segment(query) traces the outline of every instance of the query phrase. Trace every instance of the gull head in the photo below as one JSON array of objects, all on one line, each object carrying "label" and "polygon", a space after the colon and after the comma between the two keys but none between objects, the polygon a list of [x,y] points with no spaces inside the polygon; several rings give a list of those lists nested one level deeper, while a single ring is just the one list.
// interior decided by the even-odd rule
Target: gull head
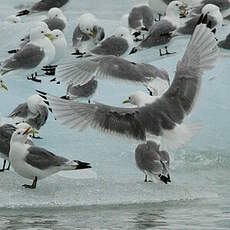
[{"label": "gull head", "polygon": [[131,35],[128,29],[122,26],[121,26],[117,28],[114,34],[116,37],[120,37],[126,39],[129,44],[134,42],[133,41],[133,40]]},{"label": "gull head", "polygon": [[125,100],[124,99],[123,104],[127,104],[128,103],[139,107],[152,102],[154,99],[154,97],[150,96],[147,94],[141,91],[138,91],[136,92],[128,97],[129,98]]},{"label": "gull head", "polygon": [[206,14],[215,18],[217,22],[218,27],[219,26],[222,26],[223,21],[223,17],[220,11],[220,8],[217,6],[212,4],[208,4],[204,6],[202,10],[202,13],[205,14]]},{"label": "gull head", "polygon": [[60,18],[64,15],[63,14],[62,10],[56,7],[51,8],[48,12],[48,17],[51,19],[56,18]]},{"label": "gull head", "polygon": [[37,112],[39,108],[39,106],[43,106],[47,107],[47,106],[43,100],[39,95],[35,94],[31,96],[27,99],[27,102],[29,109],[32,113],[37,113]]},{"label": "gull head", "polygon": [[50,33],[52,36],[50,40],[53,41],[62,40],[66,40],[64,34],[61,30],[56,29],[50,32]]},{"label": "gull head", "polygon": [[183,17],[187,15],[187,9],[188,5],[182,2],[178,1],[173,1],[168,5],[166,13],[166,17],[170,17],[174,19],[177,18]]},{"label": "gull head", "polygon": [[29,135],[32,131],[32,130],[30,127],[26,129],[17,129],[12,135],[11,139],[11,143],[13,142],[25,144],[27,141]]},{"label": "gull head", "polygon": [[86,34],[94,38],[96,37],[96,33],[94,27],[95,27],[97,23],[95,18],[94,15],[90,14],[91,13],[87,13],[85,14],[84,14],[80,17],[79,22],[79,26],[81,31]]},{"label": "gull head", "polygon": [[37,27],[31,30],[30,35],[30,39],[31,41],[35,41],[39,39],[42,39],[46,37],[50,38],[52,37],[48,28],[47,26],[47,28],[40,26]]},{"label": "gull head", "polygon": [[0,88],[6,91],[8,91],[8,89],[2,78],[0,76]]}]

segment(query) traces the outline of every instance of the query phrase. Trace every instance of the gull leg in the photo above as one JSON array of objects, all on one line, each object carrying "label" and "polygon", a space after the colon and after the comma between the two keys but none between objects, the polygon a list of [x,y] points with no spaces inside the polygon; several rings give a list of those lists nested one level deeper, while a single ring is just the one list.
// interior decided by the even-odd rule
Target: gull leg
[{"label": "gull leg", "polygon": [[36,71],[35,73],[30,75],[31,76],[27,76],[27,80],[29,80],[41,83],[41,80],[40,80],[36,78],[38,75]]},{"label": "gull leg", "polygon": [[147,178],[147,174],[145,174],[145,178],[144,182],[148,182]]},{"label": "gull leg", "polygon": [[4,160],[2,169],[0,169],[0,172],[4,172],[5,170],[6,160]]},{"label": "gull leg", "polygon": [[11,164],[9,161],[8,167],[5,169],[9,171]]},{"label": "gull leg", "polygon": [[36,175],[33,181],[32,185],[28,185],[26,184],[22,185],[23,187],[31,189],[35,189],[36,187],[37,182],[37,178]]}]

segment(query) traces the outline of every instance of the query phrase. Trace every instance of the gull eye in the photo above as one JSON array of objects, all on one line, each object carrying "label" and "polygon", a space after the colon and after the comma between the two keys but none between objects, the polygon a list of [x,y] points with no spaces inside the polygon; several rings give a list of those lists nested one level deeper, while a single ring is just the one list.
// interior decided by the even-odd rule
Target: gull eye
[{"label": "gull eye", "polygon": [[177,3],[176,6],[179,6]]},{"label": "gull eye", "polygon": [[58,17],[57,13],[55,16]]},{"label": "gull eye", "polygon": [[41,31],[42,35],[44,32],[45,31]]},{"label": "gull eye", "polygon": [[130,100],[131,100],[131,97],[127,98]]},{"label": "gull eye", "polygon": [[19,132],[16,134],[20,135],[22,133]]},{"label": "gull eye", "polygon": [[123,34],[120,35],[123,36]]},{"label": "gull eye", "polygon": [[89,31],[89,28],[85,29],[88,31]]},{"label": "gull eye", "polygon": [[58,35],[55,36],[58,37]]}]

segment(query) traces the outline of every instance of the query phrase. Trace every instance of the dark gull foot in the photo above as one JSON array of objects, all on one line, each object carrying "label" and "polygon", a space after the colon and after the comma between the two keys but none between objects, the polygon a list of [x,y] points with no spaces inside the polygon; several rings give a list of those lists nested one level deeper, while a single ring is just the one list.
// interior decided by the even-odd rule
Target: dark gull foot
[{"label": "dark gull foot", "polygon": [[31,189],[35,189],[36,187],[37,182],[37,178],[36,176],[32,184],[33,185],[28,185],[26,184],[22,185],[23,187]]}]

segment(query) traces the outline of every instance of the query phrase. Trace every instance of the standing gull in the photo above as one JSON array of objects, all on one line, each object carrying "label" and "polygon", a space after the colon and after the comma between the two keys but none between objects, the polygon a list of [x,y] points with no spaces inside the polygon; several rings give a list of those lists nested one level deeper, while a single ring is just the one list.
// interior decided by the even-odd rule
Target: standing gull
[{"label": "standing gull", "polygon": [[94,15],[90,14],[91,13],[87,13],[82,15],[79,19],[79,22],[73,33],[72,41],[74,49],[75,49],[76,53],[77,54],[81,55],[90,50],[94,48],[99,42],[103,40],[105,35],[104,33],[104,29],[100,26],[98,24],[97,20]]},{"label": "standing gull", "polygon": [[[47,106],[43,101],[41,97],[37,95],[31,95],[27,100],[27,102],[18,105],[9,115],[9,117],[15,119],[16,122],[21,122],[23,121],[29,124],[33,129],[38,130],[45,124],[48,118],[48,110]],[[34,136],[35,132],[33,130],[33,138]]]},{"label": "standing gull", "polygon": [[147,141],[147,143],[139,144],[136,149],[135,152],[135,156],[136,164],[139,169],[144,172],[145,176],[145,182],[148,182],[148,176],[152,178],[153,179],[159,180],[165,183],[166,184],[171,181],[169,173],[170,158],[168,152],[164,151],[160,151],[160,146],[154,142],[152,141]]},{"label": "standing gull", "polygon": [[223,16],[224,17],[228,16],[230,13],[230,0],[203,0],[197,5],[199,6],[194,7],[192,11],[192,13],[199,14],[200,14],[204,6],[208,4],[213,4],[219,7],[220,10]]},{"label": "standing gull", "polygon": [[42,93],[43,98],[47,100],[56,118],[69,127],[82,130],[88,127],[94,128],[104,132],[118,134],[141,141],[146,141],[148,135],[152,138],[157,137],[162,139],[164,146],[173,145],[173,147],[183,144],[194,135],[193,130],[188,128],[183,122],[184,118],[191,112],[199,94],[202,76],[205,71],[214,67],[218,54],[217,42],[214,34],[207,23],[207,17],[202,15],[181,61],[178,62],[174,79],[170,87],[161,97],[151,104],[137,108],[120,108],[99,103],[91,104],[80,103],[64,100],[46,93]]},{"label": "standing gull", "polygon": [[97,79],[96,81],[93,77],[92,79],[83,85],[79,85],[69,84],[67,88],[66,95],[61,97],[61,98],[69,100],[73,99],[84,98],[88,99],[89,104],[90,103],[90,99],[96,91],[98,84]]},{"label": "standing gull", "polygon": [[127,54],[131,51],[133,45],[133,41],[132,37],[129,32],[127,28],[123,27],[118,27],[116,30],[114,35],[109,37],[103,41],[93,49],[89,51],[89,54],[96,55],[108,55],[121,56]]},{"label": "standing gull", "polygon": [[37,180],[43,179],[51,175],[63,170],[77,170],[91,168],[90,163],[83,162],[76,160],[69,160],[63,157],[58,156],[43,148],[26,144],[27,139],[27,135],[30,133],[30,129],[21,129],[15,131],[12,136],[10,143],[10,147],[9,158],[13,168],[18,174],[25,178],[33,180],[32,186],[27,184],[23,185],[25,188],[34,189],[36,188]]},{"label": "standing gull", "polygon": [[31,14],[33,13],[47,11],[54,7],[55,7],[59,8],[63,6],[70,1],[68,0],[42,0],[34,4],[31,8],[32,9],[27,10],[23,10],[19,12],[18,12],[17,16],[21,16]]},{"label": "standing gull", "polygon": [[[182,11],[183,11],[185,7],[184,4],[179,1],[173,1],[168,5],[166,15],[161,21],[157,22],[150,28],[149,32],[144,40],[136,47],[134,47],[130,54],[134,53],[145,48],[158,47],[160,51],[160,56],[168,54],[170,54],[167,49],[167,45],[173,37],[176,30],[179,26],[180,22],[180,15]],[[162,53],[160,49],[165,48],[166,52],[165,54]]]},{"label": "standing gull", "polygon": [[54,7],[55,8],[51,8],[48,12],[48,18],[43,21],[48,25],[48,27],[51,31],[57,29],[61,30],[62,31],[66,28],[67,24],[67,20],[61,9]]},{"label": "standing gull", "polygon": [[[208,16],[208,20],[212,22],[211,23],[212,28],[222,26],[223,18],[218,6],[212,4],[208,4],[203,7],[202,12],[203,14],[207,14]],[[195,29],[197,23],[200,17],[200,15],[194,15],[185,22],[184,25],[183,25],[177,29],[177,32],[181,34],[191,35]]]},{"label": "standing gull", "polygon": [[0,71],[0,75],[3,75],[9,72],[17,70],[26,70],[32,72],[34,72],[41,69],[43,67],[42,66],[50,64],[53,60],[55,55],[55,49],[53,45],[48,37],[52,37],[45,28],[41,27],[37,27],[31,31],[30,36],[30,42],[28,43],[11,57],[3,62]]}]

